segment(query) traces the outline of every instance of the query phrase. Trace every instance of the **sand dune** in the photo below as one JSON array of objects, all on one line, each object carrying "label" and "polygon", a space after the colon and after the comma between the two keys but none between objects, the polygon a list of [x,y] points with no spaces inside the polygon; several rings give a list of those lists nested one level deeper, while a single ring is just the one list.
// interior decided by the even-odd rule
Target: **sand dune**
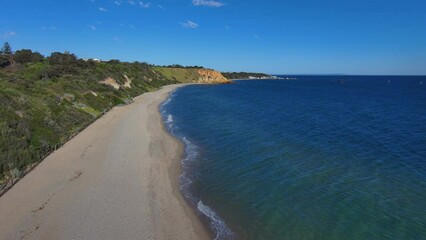
[{"label": "sand dune", "polygon": [[157,107],[177,85],[165,87],[159,91],[143,94],[131,104],[115,108],[101,118],[43,161],[40,165],[0,198],[0,239],[174,239],[209,239],[209,233],[200,223],[192,209],[187,206],[180,195],[178,185],[178,176],[180,172],[180,159],[183,147],[179,142],[166,133]]}]

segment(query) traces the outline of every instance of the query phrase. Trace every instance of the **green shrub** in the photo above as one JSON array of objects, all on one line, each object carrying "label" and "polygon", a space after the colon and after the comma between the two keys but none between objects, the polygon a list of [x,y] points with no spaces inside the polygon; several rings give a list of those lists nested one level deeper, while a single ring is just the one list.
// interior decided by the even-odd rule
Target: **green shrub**
[{"label": "green shrub", "polygon": [[[27,50],[18,50],[15,54],[15,59],[19,64],[15,71],[0,68],[0,182],[8,176],[14,175],[18,176],[31,164],[39,162],[43,157],[65,141],[71,136],[93,121],[94,117],[116,105],[120,104],[147,91],[174,82],[153,69],[149,64],[136,62],[132,63],[126,63],[118,61],[103,62],[85,61],[69,53],[53,53],[45,59],[41,59],[38,53]],[[99,82],[108,77],[114,78],[120,84],[124,84],[126,80],[124,74],[132,80],[131,88],[121,88],[117,90]],[[5,59],[10,65],[10,58]]]},{"label": "green shrub", "polygon": [[39,62],[43,60],[45,58],[40,53],[36,52],[32,52],[31,50],[27,49],[23,49],[15,52],[13,57],[16,62],[19,63],[23,64],[33,62]]}]

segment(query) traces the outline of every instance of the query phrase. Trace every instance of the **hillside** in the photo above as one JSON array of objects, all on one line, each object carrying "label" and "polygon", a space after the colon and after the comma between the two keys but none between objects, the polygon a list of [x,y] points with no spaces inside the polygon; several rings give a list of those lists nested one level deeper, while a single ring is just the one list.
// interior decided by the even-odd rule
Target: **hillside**
[{"label": "hillside", "polygon": [[241,79],[258,78],[267,78],[271,77],[270,75],[263,73],[259,73],[241,72],[222,72],[222,75],[228,79]]},{"label": "hillside", "polygon": [[169,80],[173,81],[172,80],[184,83],[230,83],[230,81],[226,78],[219,72],[210,69],[198,68],[186,68],[164,67],[154,67],[155,71],[159,72]]},{"label": "hillside", "polygon": [[75,55],[68,53],[54,53],[46,58],[39,54],[30,50],[22,50],[12,54],[3,50],[0,56],[0,191],[9,187],[45,157],[114,106],[131,102],[133,98],[145,92],[153,90],[165,85],[180,82],[206,82],[227,82],[219,72],[216,79],[213,75],[218,72],[209,69],[205,76],[199,69],[166,69],[153,67],[145,63],[134,62],[130,63],[113,60],[106,62],[78,59]]}]

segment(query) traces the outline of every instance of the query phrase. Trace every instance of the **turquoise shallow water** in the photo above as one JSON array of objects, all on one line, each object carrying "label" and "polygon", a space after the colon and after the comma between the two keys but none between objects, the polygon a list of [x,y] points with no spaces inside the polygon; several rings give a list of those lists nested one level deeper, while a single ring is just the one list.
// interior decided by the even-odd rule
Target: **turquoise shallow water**
[{"label": "turquoise shallow water", "polygon": [[287,81],[240,81],[236,84],[226,85],[196,85],[179,88],[161,108],[164,115],[166,128],[186,143],[186,153],[183,163],[184,173],[181,177],[182,190],[188,201],[199,210],[201,216],[211,227],[219,239],[426,239],[426,85],[426,77],[406,77],[296,76],[297,80]]}]

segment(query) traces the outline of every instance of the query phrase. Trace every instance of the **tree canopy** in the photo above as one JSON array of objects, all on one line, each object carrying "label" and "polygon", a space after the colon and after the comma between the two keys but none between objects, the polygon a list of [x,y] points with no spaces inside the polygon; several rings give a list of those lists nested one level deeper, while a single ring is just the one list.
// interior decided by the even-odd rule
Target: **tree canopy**
[{"label": "tree canopy", "polygon": [[12,49],[9,43],[7,41],[0,50],[0,67],[6,67],[12,64],[12,58],[11,60],[12,53]]},{"label": "tree canopy", "polygon": [[9,43],[7,42],[6,41],[1,49],[1,53],[0,51],[1,54],[10,55],[13,53],[12,50],[12,49]]},{"label": "tree canopy", "polygon": [[14,53],[14,60],[18,63],[24,64],[27,63],[34,62],[38,62],[42,61],[44,57],[40,53],[36,52],[31,51],[33,50],[25,49],[21,49],[23,50],[19,50]]}]

